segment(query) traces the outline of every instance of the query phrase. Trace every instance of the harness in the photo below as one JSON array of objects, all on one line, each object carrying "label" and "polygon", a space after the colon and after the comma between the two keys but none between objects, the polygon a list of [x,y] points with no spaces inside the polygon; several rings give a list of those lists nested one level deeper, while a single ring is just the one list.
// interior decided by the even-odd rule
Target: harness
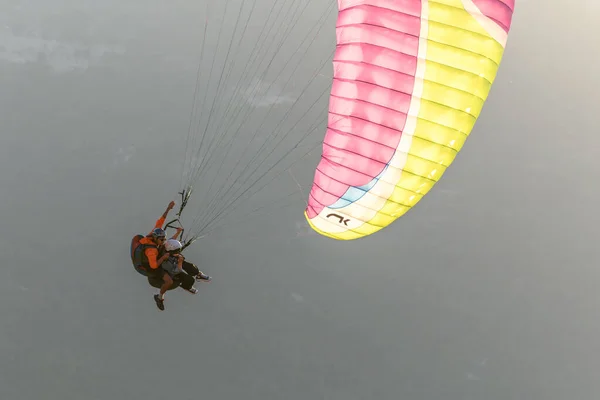
[{"label": "harness", "polygon": [[131,244],[130,251],[131,258],[134,268],[137,272],[144,276],[148,276],[148,272],[150,268],[149,262],[145,253],[146,248],[159,248],[155,245],[151,244],[143,244],[139,241],[145,237],[142,235],[137,235],[133,237]]}]

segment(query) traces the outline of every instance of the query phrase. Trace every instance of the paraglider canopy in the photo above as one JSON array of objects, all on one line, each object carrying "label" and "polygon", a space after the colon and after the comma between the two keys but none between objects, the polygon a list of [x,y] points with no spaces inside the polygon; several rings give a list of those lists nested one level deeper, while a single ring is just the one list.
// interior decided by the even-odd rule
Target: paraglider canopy
[{"label": "paraglider canopy", "polygon": [[337,46],[334,58],[334,78],[331,90],[328,123],[321,160],[316,169],[305,215],[312,228],[322,235],[340,240],[349,240],[364,237],[385,228],[416,205],[433,187],[452,163],[473,128],[494,81],[504,50],[514,7],[514,0],[397,1],[387,0],[338,0]]}]

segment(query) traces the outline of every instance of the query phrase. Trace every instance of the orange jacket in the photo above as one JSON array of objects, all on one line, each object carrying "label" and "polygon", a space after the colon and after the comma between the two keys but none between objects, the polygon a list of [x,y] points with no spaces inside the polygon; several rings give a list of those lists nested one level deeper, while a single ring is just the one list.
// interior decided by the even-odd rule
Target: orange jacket
[{"label": "orange jacket", "polygon": [[[148,261],[150,268],[154,270],[159,267],[157,263],[158,253],[158,249],[155,247],[149,247],[145,249],[144,253]],[[139,244],[152,245],[157,246],[150,236],[152,231],[145,237],[139,240]],[[156,222],[153,229],[161,228],[164,223],[166,218],[162,215]]]}]

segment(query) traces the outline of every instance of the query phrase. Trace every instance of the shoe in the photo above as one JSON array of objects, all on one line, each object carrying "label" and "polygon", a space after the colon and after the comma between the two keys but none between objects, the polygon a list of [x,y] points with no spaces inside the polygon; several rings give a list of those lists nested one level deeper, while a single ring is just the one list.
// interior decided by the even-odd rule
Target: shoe
[{"label": "shoe", "polygon": [[207,275],[200,271],[198,275],[196,275],[196,280],[199,281],[211,281],[211,277]]},{"label": "shoe", "polygon": [[197,294],[198,292],[198,290],[194,287],[189,288],[191,289],[185,289],[185,288],[183,289],[191,293],[192,294]]},{"label": "shoe", "polygon": [[161,297],[157,294],[154,295],[154,299],[155,301],[157,306],[161,311],[165,309],[164,306],[164,300],[160,298]]}]

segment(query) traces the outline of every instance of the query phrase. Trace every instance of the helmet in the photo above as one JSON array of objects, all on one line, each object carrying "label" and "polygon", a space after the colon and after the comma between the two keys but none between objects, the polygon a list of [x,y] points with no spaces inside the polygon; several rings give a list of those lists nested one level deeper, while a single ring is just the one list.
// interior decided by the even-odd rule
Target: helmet
[{"label": "helmet", "polygon": [[163,229],[159,228],[155,228],[151,233],[151,236],[155,239],[162,238],[160,239],[164,239],[166,237],[166,233]]},{"label": "helmet", "polygon": [[173,252],[181,250],[182,246],[182,245],[178,240],[174,239],[171,239],[167,240],[164,246],[165,246],[165,250],[168,252]]}]

